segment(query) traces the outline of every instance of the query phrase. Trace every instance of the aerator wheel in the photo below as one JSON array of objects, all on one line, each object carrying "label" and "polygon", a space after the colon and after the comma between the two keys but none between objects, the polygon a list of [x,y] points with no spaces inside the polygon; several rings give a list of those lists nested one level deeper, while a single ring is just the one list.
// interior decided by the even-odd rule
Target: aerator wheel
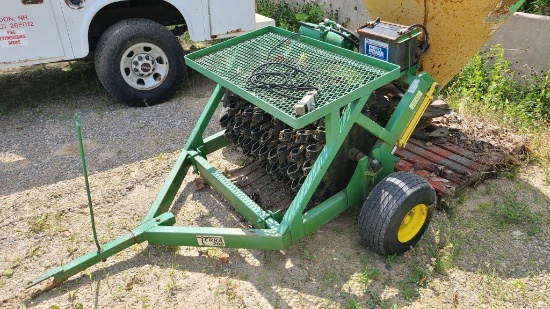
[{"label": "aerator wheel", "polygon": [[400,172],[395,172],[384,178],[376,185],[367,198],[361,210],[359,220],[359,231],[362,239],[366,245],[381,255],[401,254],[416,244],[426,230],[433,215],[433,207],[429,207],[436,201],[435,190],[422,178],[416,174]]}]

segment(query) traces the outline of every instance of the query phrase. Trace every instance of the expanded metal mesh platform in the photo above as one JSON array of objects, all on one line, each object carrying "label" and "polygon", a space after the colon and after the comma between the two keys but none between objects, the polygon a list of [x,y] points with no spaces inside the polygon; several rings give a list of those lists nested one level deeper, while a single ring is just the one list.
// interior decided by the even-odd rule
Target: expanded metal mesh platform
[{"label": "expanded metal mesh platform", "polygon": [[[365,95],[399,77],[399,69],[395,65],[380,61],[299,35],[273,27],[267,27],[186,56],[189,65],[234,92],[295,128],[303,126]],[[308,85],[318,88],[318,99],[314,111],[301,117],[295,114],[295,104],[307,93],[306,89],[269,89],[252,87],[248,81],[251,75],[258,72],[258,68],[267,63],[277,63],[269,66],[268,70],[275,72],[274,76],[270,77],[272,82],[281,82],[285,77],[277,76],[277,73],[289,73],[294,83],[303,84],[309,76]],[[290,65],[300,70],[298,74],[285,65]],[[305,119],[298,121],[299,117]]]}]

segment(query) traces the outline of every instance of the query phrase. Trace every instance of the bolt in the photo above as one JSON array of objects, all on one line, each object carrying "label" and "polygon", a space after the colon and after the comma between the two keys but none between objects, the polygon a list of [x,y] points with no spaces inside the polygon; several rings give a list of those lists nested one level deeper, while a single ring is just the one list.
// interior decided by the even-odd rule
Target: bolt
[{"label": "bolt", "polygon": [[369,164],[369,169],[373,172],[378,172],[380,170],[381,166],[380,162],[377,160],[372,160]]}]

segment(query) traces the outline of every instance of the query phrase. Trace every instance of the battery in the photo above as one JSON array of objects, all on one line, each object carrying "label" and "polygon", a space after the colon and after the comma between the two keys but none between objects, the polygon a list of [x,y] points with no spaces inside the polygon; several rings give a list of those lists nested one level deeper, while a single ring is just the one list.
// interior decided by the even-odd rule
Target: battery
[{"label": "battery", "polygon": [[368,23],[357,30],[360,40],[359,52],[363,54],[374,58],[392,63],[400,66],[402,71],[407,69],[415,63],[415,59],[417,42],[417,37],[421,32],[415,27],[411,27],[377,20]]}]

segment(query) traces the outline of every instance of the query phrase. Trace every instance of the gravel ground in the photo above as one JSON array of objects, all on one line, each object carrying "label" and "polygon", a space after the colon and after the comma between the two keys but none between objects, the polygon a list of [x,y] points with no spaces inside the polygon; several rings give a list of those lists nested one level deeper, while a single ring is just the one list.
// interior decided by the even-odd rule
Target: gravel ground
[{"label": "gravel ground", "polygon": [[[284,251],[178,248],[142,244],[134,246],[76,275],[59,287],[40,293],[44,285],[26,291],[23,284],[53,267],[68,262],[94,249],[73,120],[74,112],[80,112],[100,242],[112,240],[138,225],[163,182],[214,87],[212,83],[191,72],[182,93],[168,103],[136,110],[115,102],[99,88],[90,64],[59,64],[7,71],[0,75],[0,241],[0,305],[7,308],[136,308],[201,307],[272,308],[391,308],[398,307],[421,308],[550,308],[550,228],[550,188],[547,174],[537,167],[524,167],[516,177],[490,179],[452,202],[448,211],[438,211],[425,236],[414,250],[402,256],[380,257],[361,245],[357,230],[358,209],[349,210],[297,244]],[[178,225],[242,227],[243,223],[227,203],[209,187],[199,190],[193,185],[196,175],[188,174],[172,208]],[[232,147],[214,153],[210,159],[217,167],[230,169],[236,167],[243,159]],[[226,263],[219,257],[226,253],[231,258]],[[219,130],[214,124],[208,132]]]}]

